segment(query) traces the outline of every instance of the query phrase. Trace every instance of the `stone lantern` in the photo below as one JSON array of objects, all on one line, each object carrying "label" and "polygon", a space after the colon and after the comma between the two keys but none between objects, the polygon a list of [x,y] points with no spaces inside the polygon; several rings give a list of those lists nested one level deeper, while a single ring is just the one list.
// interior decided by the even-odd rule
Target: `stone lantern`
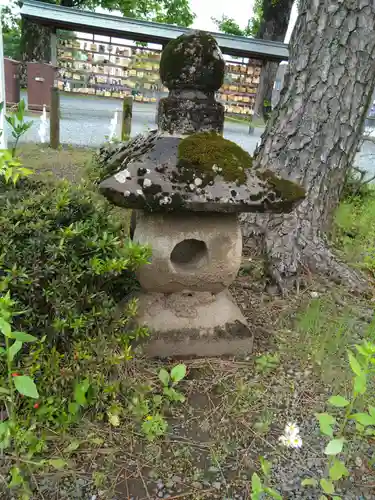
[{"label": "stone lantern", "polygon": [[252,157],[236,144],[223,138],[224,107],[215,101],[215,93],[222,85],[225,65],[220,49],[212,36],[203,32],[194,32],[171,41],[163,52],[160,65],[161,79],[170,91],[168,97],[159,101],[158,130],[137,138],[126,145],[119,145],[102,155],[105,170],[110,176],[100,183],[100,192],[116,205],[138,210],[134,241],[152,246],[151,262],[140,269],[138,276],[142,291],[139,296],[137,321],[139,325],[147,325],[151,333],[144,350],[151,356],[211,356],[245,354],[252,350],[253,331],[228,291],[228,287],[235,279],[241,263],[242,239],[237,215],[241,212],[288,211],[305,196],[303,189],[292,182],[278,178],[271,172],[261,172],[252,168]]}]

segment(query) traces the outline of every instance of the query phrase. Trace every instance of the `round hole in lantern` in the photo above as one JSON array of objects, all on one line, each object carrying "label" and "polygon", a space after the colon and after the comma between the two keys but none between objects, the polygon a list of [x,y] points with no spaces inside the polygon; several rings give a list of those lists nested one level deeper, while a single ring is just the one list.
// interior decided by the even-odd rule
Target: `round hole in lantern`
[{"label": "round hole in lantern", "polygon": [[208,250],[205,242],[197,239],[186,239],[176,244],[170,255],[170,259],[174,267],[180,271],[190,271],[202,267],[208,263]]}]

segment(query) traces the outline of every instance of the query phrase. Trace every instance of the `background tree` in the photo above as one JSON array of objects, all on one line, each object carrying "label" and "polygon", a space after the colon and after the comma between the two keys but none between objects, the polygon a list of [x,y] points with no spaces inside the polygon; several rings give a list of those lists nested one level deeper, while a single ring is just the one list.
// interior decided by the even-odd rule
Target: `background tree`
[{"label": "background tree", "polygon": [[302,271],[307,269],[324,273],[355,288],[360,287],[363,283],[357,274],[338,261],[327,245],[325,234],[330,225],[334,210],[337,206],[347,173],[351,166],[361,138],[363,127],[375,84],[375,4],[373,0],[356,0],[336,2],[329,0],[300,0],[299,15],[290,44],[290,58],[284,86],[278,106],[271,116],[256,154],[255,166],[262,169],[270,169],[285,177],[300,183],[306,188],[307,195],[305,201],[295,210],[289,214],[257,217],[243,216],[245,235],[255,234],[262,235],[270,274],[283,290],[297,279]]},{"label": "background tree", "polygon": [[[294,0],[255,0],[253,12],[253,16],[249,21],[245,29],[241,29],[234,19],[224,15],[220,20],[213,18],[220,31],[225,33],[243,36],[248,36],[261,39],[278,41],[283,42],[288,28],[290,15]],[[256,99],[254,106],[254,114],[263,116],[271,101],[273,87],[279,65],[274,62],[265,62],[261,74]]]},{"label": "background tree", "polygon": [[239,25],[234,19],[227,16],[223,15],[221,19],[218,19],[213,17],[211,18],[221,32],[232,35],[241,36],[253,36],[253,31],[251,27],[250,21],[249,19],[248,24],[243,30]]},{"label": "background tree", "polygon": [[13,0],[7,6],[3,7],[1,16],[2,16],[3,35],[4,49],[4,53],[5,57],[9,57],[19,61],[20,55],[20,22],[15,13],[16,4]]}]

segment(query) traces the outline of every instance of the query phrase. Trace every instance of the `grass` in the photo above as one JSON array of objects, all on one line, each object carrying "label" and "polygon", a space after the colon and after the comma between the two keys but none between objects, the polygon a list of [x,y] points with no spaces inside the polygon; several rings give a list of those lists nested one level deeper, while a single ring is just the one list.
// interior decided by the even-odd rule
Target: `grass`
[{"label": "grass", "polygon": [[250,117],[232,116],[225,116],[225,120],[228,121],[240,123],[244,123],[250,125],[250,123],[253,127],[258,128],[264,128],[266,124],[262,118],[256,117],[248,118]]},{"label": "grass", "polygon": [[[321,455],[312,423],[314,412],[323,410],[328,395],[348,390],[349,373],[345,350],[365,338],[375,342],[375,324],[371,323],[373,303],[367,299],[353,296],[344,289],[316,280],[298,294],[285,299],[266,294],[261,255],[255,253],[244,258],[244,266],[231,290],[254,329],[255,335],[254,355],[248,359],[198,359],[185,361],[189,376],[180,384],[187,401],[181,405],[172,405],[167,412],[169,430],[165,438],[151,443],[144,439],[139,424],[130,411],[121,416],[121,426],[113,428],[90,413],[68,433],[50,432],[51,456],[62,456],[68,464],[63,470],[32,474],[37,499],[89,498],[95,494],[100,499],[125,498],[154,499],[161,481],[171,499],[199,500],[233,498],[236,493],[250,499],[250,484],[252,472],[259,470],[259,456],[263,455],[279,466],[309,474],[312,470],[303,457]],[[333,238],[343,258],[373,274],[375,267],[367,259],[374,247],[375,223],[375,198],[370,196],[365,201],[356,199],[342,203],[336,214]],[[20,151],[24,163],[42,176],[46,173],[74,181],[84,176],[86,167],[92,156],[92,150],[68,148],[56,151],[36,145],[23,145]],[[125,383],[124,394],[141,393],[145,387],[151,387],[154,394],[159,391],[158,370],[164,366],[171,367],[174,363],[144,359],[140,356],[120,367]],[[278,438],[286,421],[297,421],[304,432],[306,455],[294,455],[279,447]],[[369,478],[363,474],[354,484],[355,491],[364,491],[364,498],[370,498],[366,484],[374,481],[374,474],[368,464]],[[367,466],[369,458],[360,447],[355,452]],[[367,399],[373,402],[375,393],[371,390]]]},{"label": "grass", "polygon": [[61,178],[65,178],[71,181],[79,180],[86,175],[86,167],[91,160],[95,149],[87,148],[78,148],[70,146],[66,146],[62,147],[58,150],[54,150],[47,146],[39,144],[22,144],[18,150],[21,161],[39,175],[43,176],[47,174]]},{"label": "grass", "polygon": [[343,257],[349,264],[369,273],[371,278],[375,278],[375,251],[374,247],[375,229],[375,196],[369,195],[363,200],[359,196],[353,199],[346,200],[341,204],[336,212],[335,221],[335,225],[333,233],[333,239]]}]

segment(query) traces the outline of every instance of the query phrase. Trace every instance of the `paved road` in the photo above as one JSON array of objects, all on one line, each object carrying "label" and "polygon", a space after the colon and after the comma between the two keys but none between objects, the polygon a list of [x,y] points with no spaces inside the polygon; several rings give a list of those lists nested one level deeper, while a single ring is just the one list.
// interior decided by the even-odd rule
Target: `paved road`
[{"label": "paved road", "polygon": [[[83,146],[91,146],[96,147],[101,145],[109,134],[111,121],[116,110],[121,111],[121,101],[116,99],[85,98],[80,96],[71,96],[63,94],[61,98],[60,138],[62,143]],[[132,136],[155,128],[156,104],[144,104],[135,102],[133,107]],[[247,126],[240,123],[226,122],[225,127],[225,137],[236,142],[249,151],[253,151],[260,137],[262,131],[257,129],[252,137],[247,134]],[[26,120],[33,120],[33,125],[29,130],[23,140],[27,142],[39,142],[38,130],[39,126],[39,119],[27,117]],[[27,102],[27,96],[24,97]]]},{"label": "paved road", "polygon": [[[109,136],[110,122],[116,110],[121,110],[121,100],[106,98],[89,98],[76,95],[61,94],[61,110],[60,135],[62,143],[83,146],[99,147],[105,140],[105,136]],[[247,124],[226,121],[224,132],[226,138],[236,142],[249,152],[253,152],[263,131],[262,129],[255,129],[254,134],[249,135]],[[132,136],[156,128],[155,122],[156,104],[144,104],[135,102],[133,107]],[[375,174],[375,144],[367,140],[357,158],[357,163],[359,167]],[[39,118],[33,118],[34,123],[23,140],[29,142],[40,142],[38,134]],[[33,120],[29,116],[26,120]],[[23,95],[26,101],[28,96]]]}]

